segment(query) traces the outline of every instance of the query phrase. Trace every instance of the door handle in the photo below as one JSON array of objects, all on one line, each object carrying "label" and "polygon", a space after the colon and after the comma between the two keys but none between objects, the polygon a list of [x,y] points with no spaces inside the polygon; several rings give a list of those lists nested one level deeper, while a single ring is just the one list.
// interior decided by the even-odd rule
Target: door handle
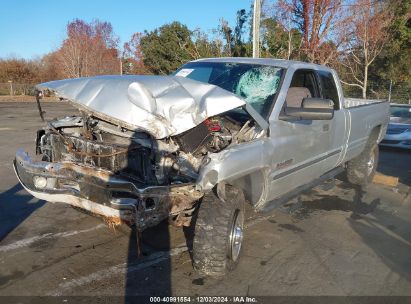
[{"label": "door handle", "polygon": [[323,124],[322,130],[324,131],[322,132],[328,132],[330,127],[329,124]]}]

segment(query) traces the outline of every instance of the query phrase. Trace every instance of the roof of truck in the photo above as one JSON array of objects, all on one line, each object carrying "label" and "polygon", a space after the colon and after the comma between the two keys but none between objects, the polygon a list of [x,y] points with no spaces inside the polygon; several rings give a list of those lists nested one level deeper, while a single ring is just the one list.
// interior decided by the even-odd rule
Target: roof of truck
[{"label": "roof of truck", "polygon": [[221,57],[217,58],[207,58],[199,59],[192,62],[230,62],[241,63],[256,64],[276,66],[284,68],[289,68],[293,66],[300,68],[304,68],[328,70],[331,71],[331,68],[327,67],[327,66],[310,63],[306,62],[289,60],[280,59],[262,58],[238,57]]}]

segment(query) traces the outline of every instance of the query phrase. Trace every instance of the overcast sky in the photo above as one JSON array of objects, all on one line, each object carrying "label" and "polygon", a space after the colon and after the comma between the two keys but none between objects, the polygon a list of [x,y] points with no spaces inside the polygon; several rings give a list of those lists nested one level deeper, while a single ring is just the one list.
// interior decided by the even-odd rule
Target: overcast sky
[{"label": "overcast sky", "polygon": [[66,1],[54,0],[3,0],[1,6],[0,13],[0,58],[12,56],[23,57],[28,59],[43,55],[57,48],[65,36],[65,27],[68,22],[76,18],[82,19],[88,22],[96,18],[105,21],[111,22],[115,33],[119,36],[121,41],[120,46],[131,37],[134,32],[140,32],[146,30],[150,30],[175,20],[187,25],[191,29],[200,28],[205,31],[216,28],[221,17],[229,21],[232,26],[235,22],[236,11],[243,8],[249,10],[252,0],[135,0],[70,0]]}]

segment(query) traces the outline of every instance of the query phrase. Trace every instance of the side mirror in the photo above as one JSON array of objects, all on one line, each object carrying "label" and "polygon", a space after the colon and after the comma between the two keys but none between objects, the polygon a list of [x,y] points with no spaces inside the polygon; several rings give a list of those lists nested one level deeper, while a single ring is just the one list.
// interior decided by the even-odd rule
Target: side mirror
[{"label": "side mirror", "polygon": [[334,105],[333,101],[329,99],[313,98],[304,98],[302,102],[302,108],[292,107],[285,107],[285,115],[303,120],[331,120],[334,115]]}]

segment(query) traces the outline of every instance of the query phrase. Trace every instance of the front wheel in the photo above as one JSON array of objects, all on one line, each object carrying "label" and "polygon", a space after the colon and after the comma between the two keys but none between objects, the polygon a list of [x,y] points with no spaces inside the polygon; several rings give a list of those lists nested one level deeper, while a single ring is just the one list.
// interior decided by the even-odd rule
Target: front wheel
[{"label": "front wheel", "polygon": [[196,222],[193,246],[193,261],[194,267],[201,275],[216,276],[214,277],[222,276],[235,267],[239,259],[243,240],[245,211],[245,200],[242,192],[230,186],[226,186],[226,197],[223,202],[213,191],[203,197]]}]

